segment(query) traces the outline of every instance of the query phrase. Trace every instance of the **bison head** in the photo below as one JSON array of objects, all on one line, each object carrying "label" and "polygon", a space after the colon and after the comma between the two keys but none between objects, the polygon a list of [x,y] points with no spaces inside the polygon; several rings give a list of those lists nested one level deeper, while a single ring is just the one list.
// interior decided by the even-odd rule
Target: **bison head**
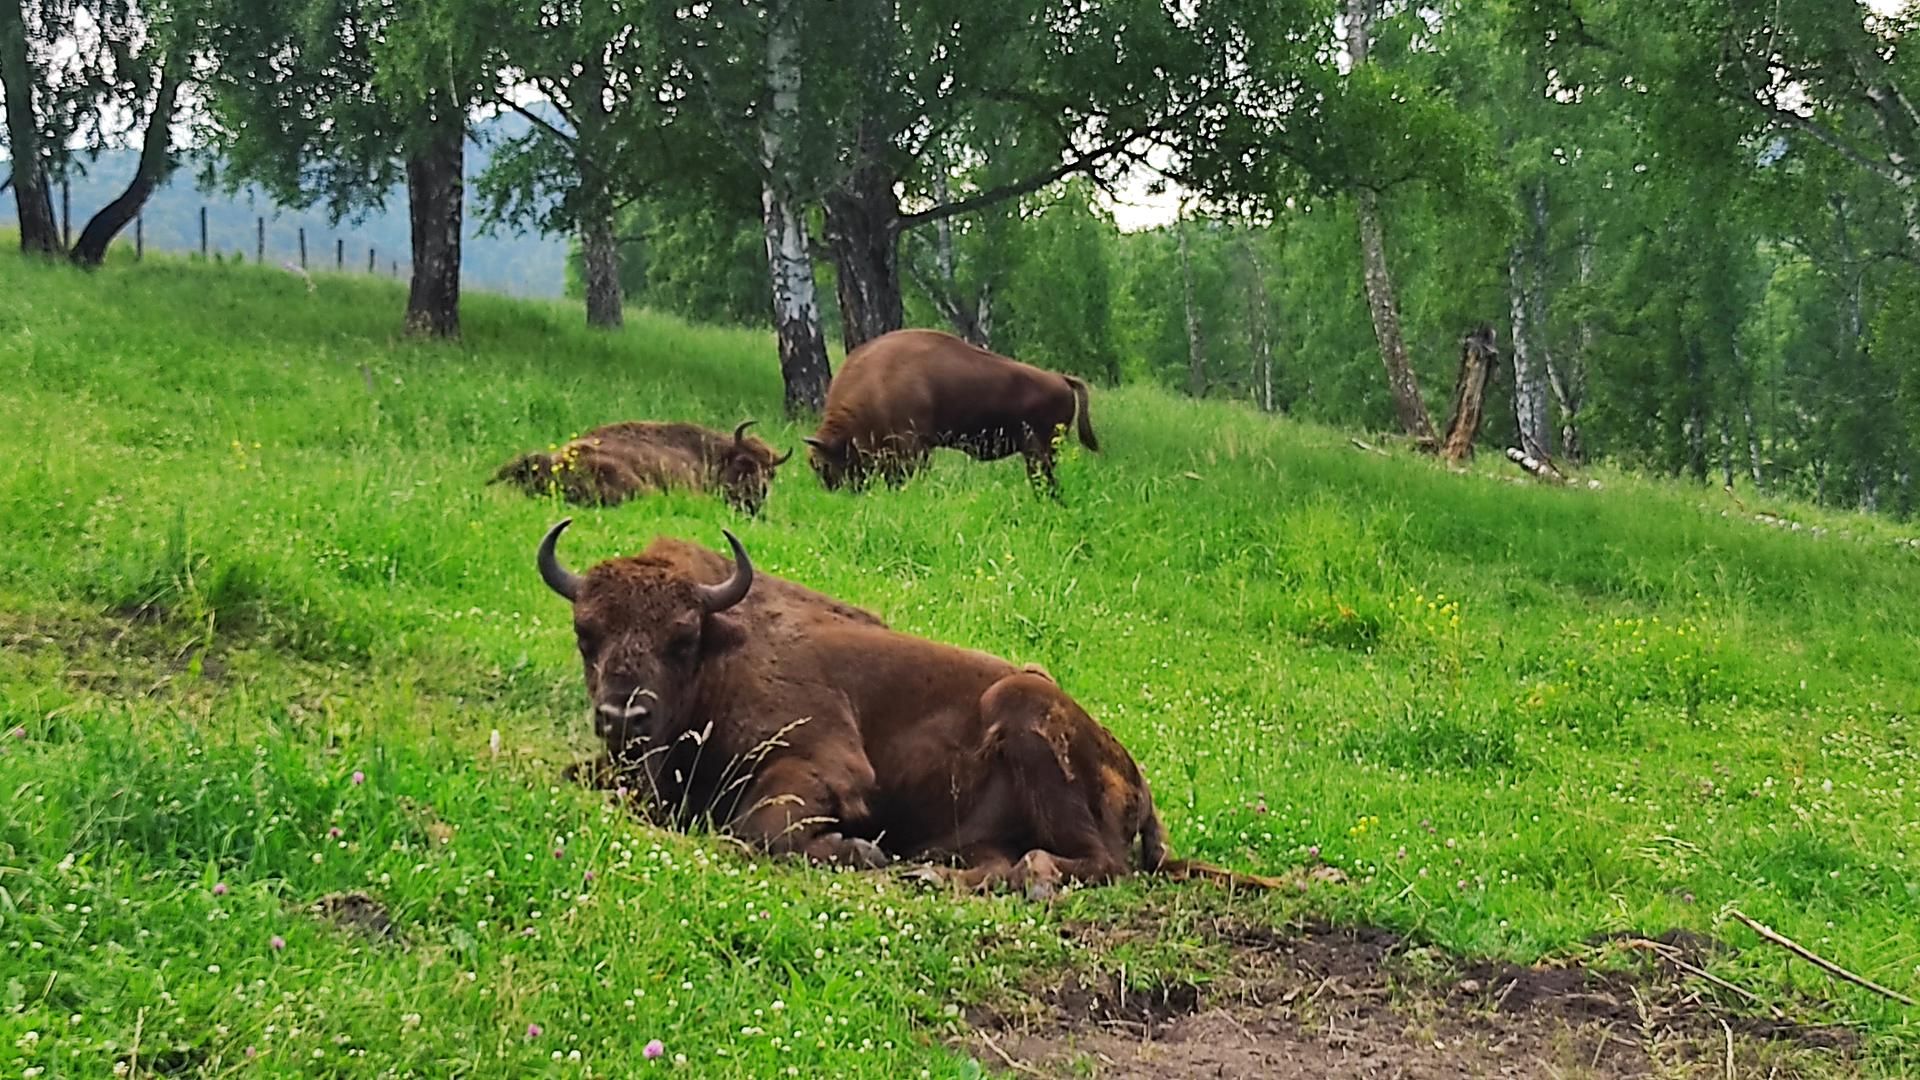
[{"label": "bison head", "polygon": [[729,532],[724,533],[733,550],[734,562],[732,577],[717,586],[699,583],[668,566],[641,557],[607,560],[581,576],[560,564],[554,546],[571,519],[561,520],[548,531],[538,548],[538,566],[545,584],[573,604],[575,630],[594,713],[596,732],[616,756],[638,743],[661,745],[690,726],[693,691],[701,660],[715,628],[711,619],[742,601],[752,584],[753,568],[743,545]]},{"label": "bison head", "polygon": [[854,481],[852,445],[847,439],[831,440],[814,437],[805,437],[804,442],[809,446],[809,462],[827,490],[835,490]]},{"label": "bison head", "polygon": [[731,445],[722,455],[718,465],[717,481],[727,500],[745,514],[756,515],[764,504],[770,484],[778,467],[791,459],[792,451],[776,458],[771,447],[760,439],[746,437],[745,431],[757,421],[745,420],[736,427]]}]

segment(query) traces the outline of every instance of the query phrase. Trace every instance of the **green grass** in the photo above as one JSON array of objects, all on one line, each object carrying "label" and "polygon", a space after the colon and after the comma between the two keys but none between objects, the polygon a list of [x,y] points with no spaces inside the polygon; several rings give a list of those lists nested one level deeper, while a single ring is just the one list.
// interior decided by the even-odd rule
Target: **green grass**
[{"label": "green grass", "polygon": [[[570,511],[483,483],[500,460],[617,418],[759,419],[776,444],[794,446],[767,340],[640,315],[618,336],[587,333],[573,308],[470,297],[461,346],[397,341],[398,293],[382,282],[320,276],[317,295],[283,271],[153,260],[89,275],[0,258],[0,731],[0,916],[0,1055],[53,1076],[100,1077],[138,1048],[141,1066],[216,1075],[245,1066],[274,1075],[638,1075],[686,1057],[689,1076],[978,1074],[948,1043],[961,1008],[1067,963],[1109,963],[1061,940],[1064,921],[1227,906],[1276,923],[1299,912],[1391,925],[1454,951],[1534,959],[1610,930],[1691,927],[1754,943],[1718,913],[1731,903],[1867,976],[1910,992],[1920,986],[1919,551],[1893,547],[1888,524],[1827,516],[1854,536],[1792,534],[1719,515],[1726,497],[1612,474],[1601,492],[1508,484],[1503,462],[1455,475],[1421,460],[1356,453],[1340,434],[1136,388],[1096,393],[1093,413],[1106,453],[1069,458],[1060,505],[1030,495],[1016,461],[981,466],[950,455],[900,492],[827,494],[802,466],[782,474],[762,519],[743,523],[713,499],[671,495],[603,511]],[[1142,882],[1076,893],[1049,910],[1006,899],[957,902],[873,877],[749,861],[719,838],[659,834],[557,778],[591,741],[567,614],[533,572],[533,544],[561,513],[575,514],[568,556],[581,567],[668,533],[712,544],[734,527],[764,568],[872,608],[904,630],[1044,664],[1130,747],[1153,782],[1177,850],[1264,872],[1325,858],[1354,880],[1307,896],[1230,900],[1200,886]],[[1810,994],[1867,1031],[1868,1069],[1892,1076],[1920,1067],[1916,1016],[1753,946],[1719,970],[1771,997]],[[332,929],[301,910],[321,893],[361,887],[389,903],[406,941],[380,944]],[[1214,944],[1176,928],[1132,968],[1138,977],[1203,977]]]}]

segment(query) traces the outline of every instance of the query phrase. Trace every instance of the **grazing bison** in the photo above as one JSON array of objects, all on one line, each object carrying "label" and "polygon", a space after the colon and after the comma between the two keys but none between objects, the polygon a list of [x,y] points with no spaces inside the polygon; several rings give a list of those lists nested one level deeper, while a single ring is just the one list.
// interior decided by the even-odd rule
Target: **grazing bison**
[{"label": "grazing bison", "polygon": [[984,462],[1022,453],[1030,478],[1057,489],[1053,469],[1055,432],[1076,423],[1079,439],[1089,450],[1099,450],[1088,412],[1088,390],[1085,381],[1014,361],[935,330],[903,330],[882,335],[853,350],[830,385],[822,423],[814,436],[808,437],[811,464],[828,488],[861,487],[875,470],[894,484],[923,465],[934,447],[957,448]]},{"label": "grazing bison", "polygon": [[721,491],[729,503],[747,514],[758,514],[777,468],[791,458],[792,452],[776,457],[769,444],[744,434],[754,420],[739,423],[732,436],[694,424],[629,421],[595,428],[552,453],[528,453],[500,467],[490,483],[508,481],[538,495],[556,489],[570,502],[579,505],[615,505],[639,493],[674,488]]},{"label": "grazing bison", "polygon": [[544,535],[537,564],[548,586],[570,602],[596,724],[610,764],[677,824],[707,818],[759,850],[872,869],[895,857],[938,860],[950,865],[921,872],[977,889],[1006,883],[1042,899],[1064,880],[1098,882],[1139,869],[1265,886],[1273,882],[1167,857],[1166,836],[1144,779],[1126,750],[1042,670],[896,632],[866,613],[775,577],[756,575],[743,545],[728,532],[733,561],[676,540],[658,539],[639,556],[610,559],[579,575],[565,568],[554,553],[565,519]]}]

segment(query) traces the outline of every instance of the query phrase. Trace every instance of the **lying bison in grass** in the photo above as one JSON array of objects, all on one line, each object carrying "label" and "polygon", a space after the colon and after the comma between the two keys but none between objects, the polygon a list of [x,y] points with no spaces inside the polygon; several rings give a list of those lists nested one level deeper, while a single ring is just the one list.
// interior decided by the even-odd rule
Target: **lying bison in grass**
[{"label": "lying bison in grass", "polygon": [[675,825],[708,820],[761,851],[873,869],[897,858],[937,861],[918,873],[980,890],[1004,883],[1044,899],[1063,881],[1101,882],[1134,869],[1265,886],[1273,882],[1167,856],[1166,837],[1146,782],[1125,748],[1042,671],[890,630],[871,615],[776,577],[756,574],[743,545],[728,532],[733,561],[681,541],[659,538],[641,555],[603,561],[583,575],[564,568],[554,551],[566,519],[540,541],[537,563],[544,582],[570,602],[596,728],[611,767]]},{"label": "lying bison in grass", "polygon": [[776,457],[772,448],[759,438],[744,435],[753,420],[740,423],[731,435],[689,423],[621,422],[594,429],[553,452],[525,454],[501,467],[490,482],[511,482],[536,495],[556,491],[575,505],[616,505],[638,494],[669,489],[719,490],[731,505],[748,514],[758,514],[778,466],[790,460],[792,452]]},{"label": "lying bison in grass", "polygon": [[1030,478],[1054,489],[1054,440],[1056,432],[1075,425],[1081,443],[1091,451],[1100,449],[1090,421],[1087,383],[1075,377],[1047,371],[984,350],[946,333],[927,330],[903,330],[882,335],[853,350],[829,387],[822,424],[808,439],[811,463],[827,488],[861,487],[875,471],[894,484],[922,466],[934,448],[957,448],[982,461],[1023,454]]}]

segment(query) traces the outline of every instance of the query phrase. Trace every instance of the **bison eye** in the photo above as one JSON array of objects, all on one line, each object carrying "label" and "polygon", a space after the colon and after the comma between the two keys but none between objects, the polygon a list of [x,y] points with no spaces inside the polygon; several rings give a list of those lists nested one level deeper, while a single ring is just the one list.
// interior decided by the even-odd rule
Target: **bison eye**
[{"label": "bison eye", "polygon": [[691,658],[697,649],[698,639],[696,635],[690,634],[675,635],[667,644],[667,653],[676,659],[683,660]]}]

